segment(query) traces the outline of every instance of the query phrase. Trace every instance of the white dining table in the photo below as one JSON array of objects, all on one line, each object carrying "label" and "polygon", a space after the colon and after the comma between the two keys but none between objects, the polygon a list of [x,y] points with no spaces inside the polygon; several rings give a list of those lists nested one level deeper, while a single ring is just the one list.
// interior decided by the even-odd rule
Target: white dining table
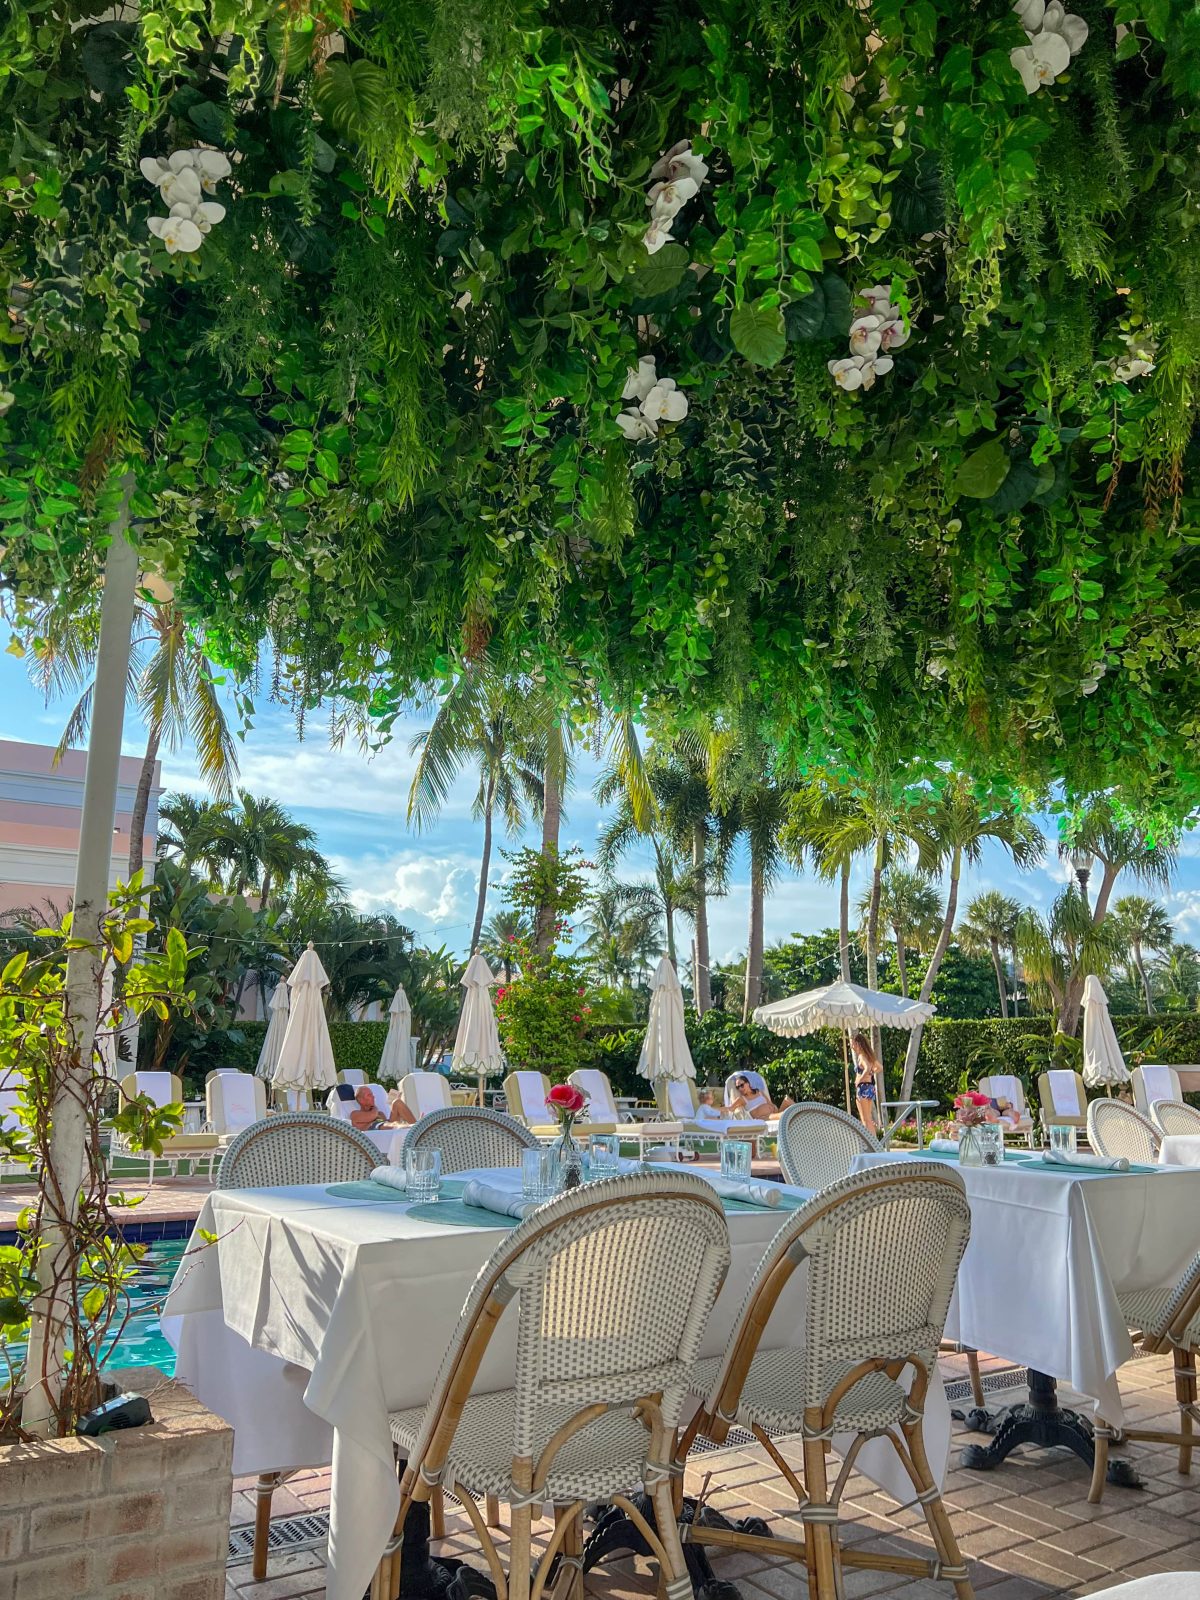
[{"label": "white dining table", "polygon": [[[962,1262],[945,1336],[1062,1381],[1091,1401],[1109,1424],[1119,1425],[1124,1417],[1117,1372],[1133,1355],[1133,1343],[1118,1302],[1119,1293],[1174,1283],[1200,1247],[1200,1171],[1165,1167],[1121,1173],[1050,1166],[1035,1156],[992,1166],[955,1166],[965,1181],[971,1212],[971,1236]],[[906,1154],[856,1156],[855,1171],[883,1161],[916,1159]]]},{"label": "white dining table", "polygon": [[[415,1215],[396,1191],[337,1185],[266,1189],[216,1191],[208,1197],[163,1309],[162,1329],[177,1352],[176,1376],[235,1429],[234,1472],[239,1475],[332,1463],[327,1586],[328,1600],[360,1600],[390,1535],[400,1500],[387,1412],[426,1403],[464,1300],[480,1268],[506,1236],[498,1227],[464,1225],[438,1222],[428,1206]],[[707,1327],[702,1355],[723,1351],[748,1285],[767,1245],[792,1212],[764,1207],[727,1212],[732,1251],[731,1269]],[[493,1391],[512,1383],[516,1322],[512,1312],[501,1320],[475,1382],[476,1393]],[[807,1279],[803,1266],[794,1276],[771,1321],[763,1348],[801,1342]],[[950,1418],[944,1387],[934,1382],[926,1402],[928,1454],[940,1482],[949,1456]],[[857,1465],[873,1481],[905,1500],[912,1494],[885,1440],[866,1445]],[[519,1171],[482,1173],[489,1183],[520,1188]],[[807,1192],[776,1186],[801,1199]]]}]

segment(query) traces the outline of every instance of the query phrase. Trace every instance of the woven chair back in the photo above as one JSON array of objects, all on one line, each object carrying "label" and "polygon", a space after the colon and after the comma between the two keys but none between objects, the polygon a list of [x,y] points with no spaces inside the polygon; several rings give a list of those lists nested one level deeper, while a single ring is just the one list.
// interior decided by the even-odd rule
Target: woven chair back
[{"label": "woven chair back", "polygon": [[1157,1161],[1159,1138],[1158,1131],[1149,1119],[1123,1102],[1106,1098],[1093,1101],[1089,1107],[1087,1117],[1088,1140],[1094,1150],[1104,1157],[1123,1157],[1133,1163],[1154,1165]]},{"label": "woven chair back", "polygon": [[216,1186],[221,1189],[272,1187],[353,1181],[368,1178],[384,1158],[368,1136],[342,1121],[322,1113],[284,1113],[273,1115],[241,1132],[231,1142],[220,1165]]},{"label": "woven chair back", "polygon": [[804,1102],[790,1107],[780,1117],[778,1143],[780,1163],[787,1183],[817,1192],[849,1175],[853,1158],[860,1153],[876,1151],[879,1147],[860,1122],[839,1109],[825,1104]]},{"label": "woven chair back", "polygon": [[1200,1110],[1184,1102],[1169,1099],[1156,1101],[1151,1105],[1150,1112],[1151,1119],[1159,1131],[1165,1135],[1200,1135]]},{"label": "woven chair back", "polygon": [[476,1107],[453,1107],[436,1110],[421,1118],[407,1135],[404,1146],[405,1152],[426,1149],[439,1149],[442,1156],[442,1170],[445,1174],[472,1170],[519,1166],[524,1152],[538,1147],[538,1139],[514,1119],[502,1113]]}]

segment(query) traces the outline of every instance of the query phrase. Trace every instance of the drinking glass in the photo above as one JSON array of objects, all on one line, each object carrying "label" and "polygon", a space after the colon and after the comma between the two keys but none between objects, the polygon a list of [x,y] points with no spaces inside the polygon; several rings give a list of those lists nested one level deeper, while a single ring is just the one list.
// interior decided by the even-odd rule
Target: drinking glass
[{"label": "drinking glass", "polygon": [[746,1182],[751,1174],[751,1141],[739,1138],[725,1138],[721,1144],[721,1172],[724,1177]]},{"label": "drinking glass", "polygon": [[525,1201],[539,1203],[551,1198],[558,1192],[558,1155],[553,1147],[543,1145],[536,1149],[525,1151],[522,1157],[522,1196]]},{"label": "drinking glass", "polygon": [[439,1200],[441,1175],[441,1151],[436,1149],[424,1149],[405,1152],[406,1194],[411,1205],[427,1203]]},{"label": "drinking glass", "polygon": [[1078,1130],[1074,1125],[1062,1125],[1052,1124],[1049,1130],[1051,1150],[1072,1156],[1077,1152]]},{"label": "drinking glass", "polygon": [[620,1139],[618,1134],[592,1135],[589,1146],[590,1158],[590,1174],[593,1179],[615,1176],[619,1173],[620,1150]]},{"label": "drinking glass", "polygon": [[1003,1161],[1003,1129],[999,1123],[986,1123],[977,1127],[982,1165],[987,1166],[1000,1165]]}]

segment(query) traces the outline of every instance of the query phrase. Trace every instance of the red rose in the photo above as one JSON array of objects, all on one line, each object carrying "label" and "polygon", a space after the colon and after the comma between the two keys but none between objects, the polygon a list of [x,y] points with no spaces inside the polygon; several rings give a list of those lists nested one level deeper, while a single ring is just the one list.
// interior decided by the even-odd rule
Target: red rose
[{"label": "red rose", "polygon": [[957,1096],[954,1102],[956,1107],[974,1106],[985,1107],[991,1103],[989,1097],[979,1092],[968,1091]]},{"label": "red rose", "polygon": [[548,1094],[546,1105],[557,1113],[576,1115],[583,1110],[588,1100],[584,1093],[572,1085],[564,1083],[554,1086]]}]

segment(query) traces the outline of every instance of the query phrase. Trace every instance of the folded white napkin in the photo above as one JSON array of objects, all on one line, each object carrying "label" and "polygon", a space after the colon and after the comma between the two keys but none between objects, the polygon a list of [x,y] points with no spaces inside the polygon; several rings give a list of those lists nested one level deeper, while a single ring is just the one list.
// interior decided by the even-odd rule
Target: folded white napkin
[{"label": "folded white napkin", "polygon": [[945,1153],[956,1153],[959,1148],[958,1141],[946,1138],[933,1138],[927,1148],[931,1151]]},{"label": "folded white napkin", "polygon": [[477,1180],[471,1180],[465,1185],[461,1198],[464,1204],[482,1208],[501,1215],[508,1215],[518,1219],[523,1219],[537,1209],[537,1202],[526,1201],[520,1192],[495,1187]]},{"label": "folded white napkin", "polygon": [[698,1169],[696,1175],[701,1177],[713,1187],[720,1196],[774,1209],[781,1204],[782,1195],[778,1189],[765,1184],[731,1179],[720,1174]]},{"label": "folded white napkin", "polygon": [[371,1181],[402,1191],[406,1191],[406,1170],[402,1167],[387,1165],[382,1165],[372,1170]]},{"label": "folded white napkin", "polygon": [[1126,1158],[1118,1157],[1106,1157],[1094,1154],[1080,1153],[1072,1154],[1066,1151],[1046,1150],[1042,1152],[1042,1160],[1049,1164],[1125,1172],[1129,1170],[1130,1164]]}]

